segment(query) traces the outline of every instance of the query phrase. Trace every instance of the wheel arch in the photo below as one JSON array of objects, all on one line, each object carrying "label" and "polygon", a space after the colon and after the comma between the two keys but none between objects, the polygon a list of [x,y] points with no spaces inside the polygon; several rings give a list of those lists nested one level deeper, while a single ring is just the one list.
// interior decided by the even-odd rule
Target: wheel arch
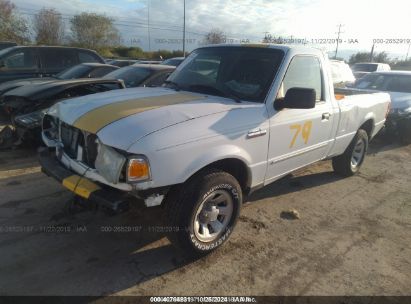
[{"label": "wheel arch", "polygon": [[359,128],[359,129],[363,129],[367,134],[369,139],[371,139],[373,134],[375,125],[374,118],[372,117],[367,117],[365,121],[363,123]]}]

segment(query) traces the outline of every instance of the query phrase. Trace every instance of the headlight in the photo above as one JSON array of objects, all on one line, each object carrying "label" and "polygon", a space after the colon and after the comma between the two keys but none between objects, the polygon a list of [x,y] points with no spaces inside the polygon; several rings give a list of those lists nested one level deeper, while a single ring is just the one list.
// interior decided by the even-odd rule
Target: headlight
[{"label": "headlight", "polygon": [[15,119],[16,123],[30,129],[40,126],[45,113],[47,113],[48,109],[44,109],[39,111],[38,111],[27,114],[16,116]]},{"label": "headlight", "polygon": [[100,174],[108,181],[114,184],[118,183],[121,172],[124,165],[126,161],[126,157],[119,153],[114,149],[99,143],[98,146],[98,151],[97,156],[95,162],[95,167]]},{"label": "headlight", "polygon": [[149,180],[151,177],[149,162],[148,161],[145,157],[141,156],[134,156],[136,157],[129,158],[129,160],[127,166],[127,182],[140,182]]}]

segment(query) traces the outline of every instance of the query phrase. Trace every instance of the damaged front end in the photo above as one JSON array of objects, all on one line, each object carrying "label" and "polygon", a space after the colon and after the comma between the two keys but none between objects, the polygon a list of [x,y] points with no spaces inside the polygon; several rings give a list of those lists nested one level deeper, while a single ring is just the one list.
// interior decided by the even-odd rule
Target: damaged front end
[{"label": "damaged front end", "polygon": [[47,111],[47,109],[38,110],[32,102],[24,98],[11,96],[7,96],[8,98],[3,97],[0,103],[3,118],[2,116],[0,135],[0,148],[4,149],[19,146],[23,144],[32,145],[37,145],[41,144],[41,121]]},{"label": "damaged front end", "polygon": [[[160,205],[168,189],[159,189],[152,191],[139,191],[136,186],[139,182],[149,181],[151,177],[150,166],[147,159],[141,155],[132,155],[126,152],[103,144],[96,135],[71,126],[51,115],[44,115],[42,137],[44,142],[49,148],[40,158],[43,170],[47,174],[52,176],[61,181],[64,186],[78,195],[101,203],[102,201],[113,210],[117,210],[121,202],[125,202],[132,198],[143,199],[146,206],[153,206]],[[100,196],[103,190],[111,193],[108,199]],[[56,170],[65,172],[61,178],[51,172]],[[76,175],[69,182],[67,180],[66,174]],[[82,187],[75,186],[72,181],[78,182]],[[50,153],[51,148],[55,148],[54,154]]]}]

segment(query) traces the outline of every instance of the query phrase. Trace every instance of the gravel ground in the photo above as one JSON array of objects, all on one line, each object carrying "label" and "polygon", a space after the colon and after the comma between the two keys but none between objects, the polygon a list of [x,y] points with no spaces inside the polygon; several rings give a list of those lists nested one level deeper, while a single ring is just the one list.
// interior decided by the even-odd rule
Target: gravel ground
[{"label": "gravel ground", "polygon": [[[184,260],[174,249],[161,232],[162,208],[144,209],[138,203],[127,213],[110,217],[101,212],[90,211],[74,214],[67,213],[67,207],[72,195],[56,182],[40,173],[34,150],[0,151],[0,295],[258,295],[411,295],[411,146],[402,147],[377,141],[373,143],[360,174],[345,180],[334,175],[329,161],[324,161],[301,170],[255,193],[244,207],[238,224],[230,240],[219,250],[202,259],[192,261]],[[300,214],[300,219],[291,220],[281,216],[282,212],[293,208]],[[108,231],[131,225],[140,232]]]}]

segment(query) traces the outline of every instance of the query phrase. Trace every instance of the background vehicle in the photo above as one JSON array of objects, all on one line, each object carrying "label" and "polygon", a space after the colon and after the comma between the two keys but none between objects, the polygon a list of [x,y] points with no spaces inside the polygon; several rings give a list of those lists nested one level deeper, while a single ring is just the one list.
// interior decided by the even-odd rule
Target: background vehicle
[{"label": "background vehicle", "polygon": [[42,46],[16,46],[14,47],[5,49],[0,51],[0,83],[3,82],[18,79],[27,78],[48,77],[56,74],[68,68],[78,64],[88,62],[105,63],[103,59],[95,52],[91,50],[85,49],[66,47]]},{"label": "background vehicle", "polygon": [[351,68],[353,72],[356,79],[359,79],[365,75],[372,72],[388,71],[392,69],[390,67],[388,64],[382,63],[355,63]]},{"label": "background vehicle", "polygon": [[344,87],[351,86],[355,83],[355,78],[349,66],[349,65],[342,61],[334,60],[330,60],[330,64],[332,76],[334,87]]},{"label": "background vehicle", "polygon": [[386,127],[389,134],[398,135],[401,142],[405,144],[411,144],[411,71],[390,71],[388,72],[383,72],[371,73],[358,80],[355,85],[356,89],[377,91],[381,91],[389,93],[391,98],[391,109],[387,118]]},{"label": "background vehicle", "polygon": [[[343,101],[335,100],[328,58],[319,50],[295,46],[275,45],[224,45],[199,48],[192,52],[166,82],[168,87],[119,90],[76,99],[71,103],[57,103],[44,118],[42,136],[48,148],[39,153],[43,172],[61,181],[64,186],[83,198],[96,202],[115,211],[121,210],[128,199],[137,197],[144,200],[146,206],[164,205],[168,222],[169,238],[178,248],[191,255],[203,255],[217,248],[228,239],[236,224],[243,200],[250,192],[269,184],[295,170],[320,160],[331,158],[335,172],[348,177],[358,172],[365,158],[369,140],[383,127],[390,101],[388,94],[380,93],[345,96]],[[48,154],[53,146],[57,151]]]},{"label": "background vehicle", "polygon": [[128,88],[140,86],[146,86],[150,87],[161,86],[170,74],[174,71],[175,67],[174,66],[158,65],[134,64],[134,65],[122,68],[118,70],[112,72],[104,76],[103,78],[108,79],[119,79],[123,80],[126,87]]},{"label": "background vehicle", "polygon": [[138,64],[151,64],[149,65],[161,64],[162,62],[163,61],[151,60],[140,60],[139,59]]},{"label": "background vehicle", "polygon": [[124,59],[107,59],[106,62],[108,64],[120,67],[124,67],[138,63],[138,60]]},{"label": "background vehicle", "polygon": [[49,82],[57,80],[63,80],[83,78],[96,78],[101,77],[119,68],[112,65],[107,64],[95,63],[83,63],[78,65],[74,66],[63,71],[54,76],[37,78],[17,79],[19,80],[8,81],[0,84],[0,96],[6,92],[15,88],[20,87],[25,85],[29,85]]},{"label": "background vehicle", "polygon": [[18,45],[14,42],[8,42],[0,41],[0,50],[15,46],[16,46]]},{"label": "background vehicle", "polygon": [[13,141],[14,144],[19,144],[23,141],[33,143],[41,143],[40,130],[41,120],[49,107],[59,101],[75,97],[113,90],[125,88],[122,81],[118,80],[98,79],[75,79],[73,80],[63,80],[51,82],[29,85],[17,88],[6,93],[1,97],[0,104],[10,119],[10,123],[15,131],[15,135]]},{"label": "background vehicle", "polygon": [[161,64],[166,65],[178,66],[182,63],[185,58],[186,57],[173,57],[175,58],[170,58],[163,61]]}]

